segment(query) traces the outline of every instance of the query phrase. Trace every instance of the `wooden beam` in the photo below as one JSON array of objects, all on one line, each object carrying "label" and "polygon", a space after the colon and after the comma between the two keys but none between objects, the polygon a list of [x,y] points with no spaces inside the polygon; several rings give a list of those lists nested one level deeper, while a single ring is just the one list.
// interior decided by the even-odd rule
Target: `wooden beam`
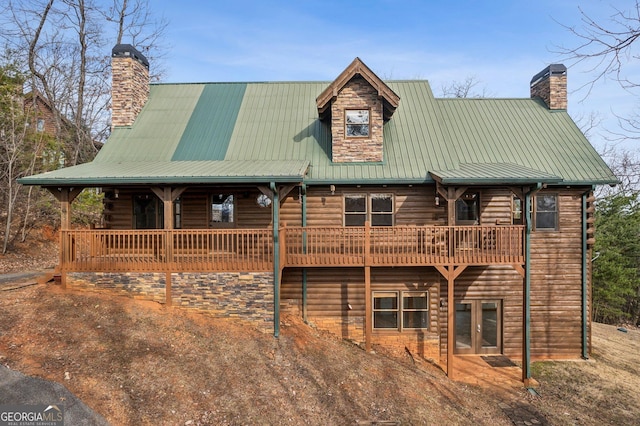
[{"label": "wooden beam", "polygon": [[454,378],[454,356],[455,336],[454,319],[455,312],[454,289],[454,274],[450,272],[453,266],[449,266],[449,271],[447,287],[447,365],[447,375],[450,379]]},{"label": "wooden beam", "polygon": [[518,272],[520,276],[524,278],[525,274],[524,266],[520,264],[514,264],[512,265],[516,272]]},{"label": "wooden beam", "polygon": [[365,291],[365,350],[369,353],[372,349],[372,344],[371,339],[373,326],[372,323],[372,306],[371,283],[371,267],[366,265],[364,269]]}]

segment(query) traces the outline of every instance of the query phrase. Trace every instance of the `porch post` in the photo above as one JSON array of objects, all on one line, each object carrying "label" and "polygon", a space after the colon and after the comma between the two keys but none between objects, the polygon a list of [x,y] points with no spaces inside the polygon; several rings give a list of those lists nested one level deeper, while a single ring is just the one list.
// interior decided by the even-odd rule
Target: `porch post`
[{"label": "porch post", "polygon": [[[308,320],[307,312],[308,290],[307,267],[302,267],[302,309],[303,321],[306,323]],[[301,193],[302,213],[301,211],[302,216],[301,220],[303,229],[307,227],[307,197],[306,184],[302,183],[301,186]],[[305,230],[303,230],[303,253],[307,255],[307,235]]]},{"label": "porch post", "polygon": [[66,235],[64,231],[68,231],[70,229],[71,219],[71,202],[69,199],[69,193],[67,188],[62,188],[59,194],[60,196],[61,221],[60,236],[60,265],[61,287],[66,290],[66,275],[65,260],[71,258],[71,254],[68,252],[73,249],[73,245],[70,247],[67,243]]},{"label": "porch post", "polygon": [[454,379],[454,354],[455,338],[454,317],[455,313],[454,288],[454,281],[453,266],[450,265],[447,276],[447,375],[450,379]]},{"label": "porch post", "polygon": [[279,213],[280,203],[278,190],[274,182],[270,182],[270,186],[273,196],[272,210],[273,218],[273,229],[274,251],[274,263],[273,267],[274,279],[274,336],[279,338],[280,326],[280,254],[279,217]]},{"label": "porch post", "polygon": [[172,305],[172,295],[171,286],[172,270],[175,269],[173,254],[173,232],[171,232],[174,228],[174,202],[186,189],[186,187],[180,187],[173,189],[169,186],[161,188],[157,187],[150,188],[155,195],[163,201],[163,215],[164,243],[165,262],[166,266],[165,281],[165,303],[168,307]]},{"label": "porch post", "polygon": [[372,331],[373,327],[371,287],[371,243],[370,230],[371,232],[370,222],[366,220],[365,224],[364,247],[364,264],[365,298],[365,319],[364,323],[365,329],[365,350],[369,353],[372,349]]},{"label": "porch post", "polygon": [[542,183],[538,183],[535,188],[525,193],[524,218],[525,216],[525,272],[523,294],[523,337],[522,360],[522,380],[525,387],[529,387],[531,376],[530,368],[531,356],[531,331],[530,327],[531,319],[531,303],[530,299],[531,285],[531,242],[532,220],[531,198],[543,187]]},{"label": "porch post", "polygon": [[71,204],[84,188],[64,187],[53,188],[51,187],[45,187],[60,203],[61,220],[59,236],[59,264],[61,279],[61,287],[66,290],[66,260],[71,259],[71,252],[73,249],[73,245],[70,246],[64,236],[65,232],[71,228]]}]

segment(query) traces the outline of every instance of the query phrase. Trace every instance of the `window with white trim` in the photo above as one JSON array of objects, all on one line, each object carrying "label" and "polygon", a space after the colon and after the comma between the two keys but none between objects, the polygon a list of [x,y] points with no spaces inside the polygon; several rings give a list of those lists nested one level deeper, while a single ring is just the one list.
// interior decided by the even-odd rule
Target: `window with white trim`
[{"label": "window with white trim", "polygon": [[428,292],[402,291],[379,291],[373,293],[373,328],[381,330],[403,330],[428,329],[429,325]]},{"label": "window with white trim", "polygon": [[354,109],[352,110],[345,110],[345,136],[348,138],[365,137],[369,137],[370,133],[370,111],[367,109]]}]

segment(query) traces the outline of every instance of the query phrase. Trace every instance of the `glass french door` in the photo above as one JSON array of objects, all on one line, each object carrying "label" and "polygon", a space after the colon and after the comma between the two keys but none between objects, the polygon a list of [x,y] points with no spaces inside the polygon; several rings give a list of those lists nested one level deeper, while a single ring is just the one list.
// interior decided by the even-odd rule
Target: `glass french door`
[{"label": "glass french door", "polygon": [[501,301],[497,300],[468,300],[455,303],[455,348],[454,353],[459,354],[496,354],[501,353],[502,329]]}]

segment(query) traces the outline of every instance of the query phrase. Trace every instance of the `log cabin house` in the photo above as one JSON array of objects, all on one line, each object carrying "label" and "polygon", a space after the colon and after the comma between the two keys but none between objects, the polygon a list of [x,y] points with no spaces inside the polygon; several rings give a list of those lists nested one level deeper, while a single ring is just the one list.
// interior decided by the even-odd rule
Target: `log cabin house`
[{"label": "log cabin house", "polygon": [[[524,383],[530,379],[529,365],[532,359],[588,357],[590,344],[591,248],[593,241],[593,187],[618,181],[567,113],[566,67],[554,64],[532,77],[530,99],[435,99],[427,81],[383,81],[357,57],[333,82],[296,82],[149,84],[147,59],[129,44],[113,48],[113,133],[93,162],[25,178],[21,183],[48,188],[61,203],[60,266],[62,285],[124,292],[170,305],[209,310],[217,315],[249,320],[278,336],[282,309],[293,310],[315,325],[370,348],[374,345],[398,345],[438,364],[452,377],[455,357],[464,354],[502,354],[522,362]],[[104,193],[104,223],[94,229],[71,229],[72,200],[83,188],[100,188]]]}]

